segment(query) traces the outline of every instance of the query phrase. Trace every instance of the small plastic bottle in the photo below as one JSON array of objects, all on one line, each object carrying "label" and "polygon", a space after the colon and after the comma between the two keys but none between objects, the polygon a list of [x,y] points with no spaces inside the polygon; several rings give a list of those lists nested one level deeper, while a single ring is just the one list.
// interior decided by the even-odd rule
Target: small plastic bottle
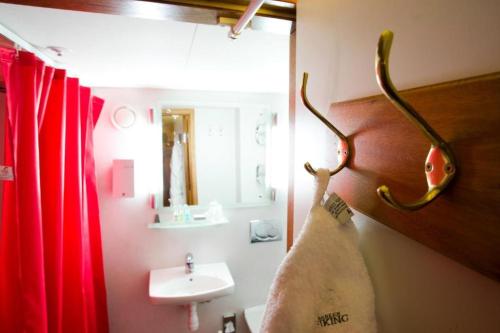
[{"label": "small plastic bottle", "polygon": [[183,216],[184,222],[188,223],[192,221],[192,216],[189,208],[187,204],[184,204],[183,207]]},{"label": "small plastic bottle", "polygon": [[178,205],[174,205],[173,208],[173,219],[175,223],[179,223],[183,222],[183,215],[181,207]]}]

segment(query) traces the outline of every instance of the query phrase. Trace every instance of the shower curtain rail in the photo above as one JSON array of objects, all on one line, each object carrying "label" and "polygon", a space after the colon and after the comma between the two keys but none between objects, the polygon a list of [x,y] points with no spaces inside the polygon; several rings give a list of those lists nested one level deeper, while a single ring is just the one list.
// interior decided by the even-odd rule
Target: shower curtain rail
[{"label": "shower curtain rail", "polygon": [[234,26],[232,26],[229,33],[229,37],[232,39],[237,39],[241,33],[246,27],[249,23],[254,17],[262,5],[264,4],[265,0],[252,0],[249,4],[246,10]]},{"label": "shower curtain rail", "polygon": [[40,59],[50,66],[55,67],[61,64],[56,61],[43,52],[40,48],[30,43],[21,37],[13,31],[1,23],[0,24],[0,35],[11,41],[14,45],[16,49],[23,49],[33,53]]}]

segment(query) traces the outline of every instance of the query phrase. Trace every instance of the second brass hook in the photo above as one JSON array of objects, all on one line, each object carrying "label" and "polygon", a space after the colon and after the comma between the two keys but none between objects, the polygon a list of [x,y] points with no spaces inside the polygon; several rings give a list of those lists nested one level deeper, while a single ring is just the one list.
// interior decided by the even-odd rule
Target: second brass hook
[{"label": "second brass hook", "polygon": [[448,145],[420,115],[415,110],[410,104],[401,97],[392,83],[389,73],[389,56],[392,43],[393,35],[392,31],[386,30],[381,35],[378,43],[376,61],[376,75],[378,84],[382,91],[391,102],[395,106],[401,111],[406,118],[418,128],[431,142],[431,147],[425,163],[425,170],[428,186],[428,190],[421,198],[414,202],[405,204],[393,198],[388,187],[383,185],[377,189],[377,193],[382,200],[387,204],[397,209],[405,211],[417,210],[423,207],[435,199],[447,186],[454,176],[456,171],[456,167],[454,157],[451,150]]},{"label": "second brass hook", "polygon": [[[307,97],[307,91],[308,73],[304,71],[301,91],[301,95],[302,101],[308,110],[312,113],[322,122],[333,132],[338,136],[339,140],[337,151],[339,163],[337,167],[333,170],[329,170],[330,176],[334,175],[344,168],[347,164],[349,160],[350,156],[350,151],[348,142],[346,136],[343,134],[331,123],[318,111],[311,105]],[[317,174],[316,170],[313,168],[309,162],[306,162],[304,166],[305,168],[310,174],[315,175]]]}]

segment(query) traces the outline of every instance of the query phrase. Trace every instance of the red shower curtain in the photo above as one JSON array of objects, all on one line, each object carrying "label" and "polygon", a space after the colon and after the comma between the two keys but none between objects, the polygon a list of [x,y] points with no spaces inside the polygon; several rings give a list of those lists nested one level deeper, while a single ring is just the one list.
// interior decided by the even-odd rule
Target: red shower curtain
[{"label": "red shower curtain", "polygon": [[103,105],[103,100],[92,96],[90,89],[79,85],[78,79],[67,77],[65,71],[47,66],[30,52],[16,52],[10,49],[0,48],[0,63],[5,81],[7,93],[4,164],[13,168],[14,181],[4,181],[0,231],[0,332],[13,333],[21,332],[70,333],[108,332],[108,323],[101,243],[100,226],[93,151],[93,130]]}]

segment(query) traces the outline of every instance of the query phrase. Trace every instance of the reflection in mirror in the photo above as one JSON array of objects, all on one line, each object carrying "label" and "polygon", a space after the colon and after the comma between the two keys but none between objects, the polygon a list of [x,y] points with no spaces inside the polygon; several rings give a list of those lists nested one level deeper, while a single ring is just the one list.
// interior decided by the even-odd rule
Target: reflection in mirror
[{"label": "reflection in mirror", "polygon": [[212,200],[224,205],[248,205],[269,203],[271,193],[269,176],[271,135],[273,115],[267,108],[260,106],[230,107],[219,107],[212,106],[187,109],[165,108],[161,109],[163,166],[163,206],[168,207],[186,204],[207,206]]},{"label": "reflection in mirror", "polygon": [[191,205],[198,205],[198,199],[196,186],[194,148],[193,114],[194,110],[190,109],[167,109],[162,112],[162,141],[163,163],[163,206],[170,206],[186,204]]}]

